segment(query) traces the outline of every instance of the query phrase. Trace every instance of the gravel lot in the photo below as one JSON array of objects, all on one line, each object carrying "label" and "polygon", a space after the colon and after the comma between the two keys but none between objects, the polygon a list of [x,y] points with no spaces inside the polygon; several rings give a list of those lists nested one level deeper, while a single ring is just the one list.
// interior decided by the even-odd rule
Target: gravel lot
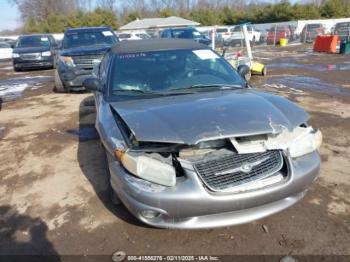
[{"label": "gravel lot", "polygon": [[251,82],[257,89],[274,92],[295,101],[311,114],[311,124],[321,129],[324,136],[324,143],[321,149],[322,159],[321,176],[310,189],[304,200],[285,211],[270,217],[245,225],[218,229],[189,231],[163,230],[146,227],[135,220],[124,207],[115,207],[109,202],[106,191],[106,176],[103,152],[93,127],[95,114],[92,95],[88,93],[63,94],[53,92],[53,70],[14,73],[9,62],[0,62],[0,94],[7,88],[27,88],[20,98],[18,92],[4,96],[0,116],[0,254],[112,255],[116,251],[124,251],[128,254],[169,255],[236,255],[255,254],[276,255],[276,260],[285,255],[350,255],[350,58],[346,56],[312,53],[310,46],[301,46],[284,47],[258,47],[254,49],[257,60],[268,65],[268,77],[254,76]]}]

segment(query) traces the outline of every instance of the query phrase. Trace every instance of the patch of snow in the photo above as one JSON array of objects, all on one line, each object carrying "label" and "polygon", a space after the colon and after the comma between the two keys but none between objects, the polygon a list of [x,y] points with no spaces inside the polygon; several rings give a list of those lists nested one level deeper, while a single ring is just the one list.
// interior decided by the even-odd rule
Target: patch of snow
[{"label": "patch of snow", "polygon": [[2,98],[5,100],[11,100],[11,98],[15,98],[20,96],[23,91],[28,87],[28,84],[24,83],[23,84],[5,85],[0,85],[0,98]]},{"label": "patch of snow", "polygon": [[8,67],[4,67],[0,68],[0,70],[7,70],[5,71],[13,70],[13,67],[11,66],[6,66]]},{"label": "patch of snow", "polygon": [[0,51],[0,60],[7,60],[12,58],[12,48],[1,48]]}]

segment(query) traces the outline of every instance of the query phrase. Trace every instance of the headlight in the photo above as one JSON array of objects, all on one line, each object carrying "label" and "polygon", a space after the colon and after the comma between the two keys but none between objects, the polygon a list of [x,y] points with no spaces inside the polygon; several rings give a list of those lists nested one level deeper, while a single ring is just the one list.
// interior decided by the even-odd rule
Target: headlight
[{"label": "headlight", "polygon": [[170,186],[174,186],[176,183],[176,173],[174,167],[162,162],[149,157],[143,155],[139,156],[134,156],[127,152],[116,151],[115,153],[116,157],[120,160],[124,167],[131,173],[141,178],[161,185]]},{"label": "headlight", "polygon": [[60,56],[59,59],[68,66],[71,67],[75,67],[74,61],[72,57],[66,56]]},{"label": "headlight", "polygon": [[12,58],[19,58],[20,57],[18,53],[13,53],[12,56]]},{"label": "headlight", "polygon": [[322,133],[318,130],[312,130],[311,132],[305,133],[295,138],[288,148],[289,153],[292,158],[296,158],[310,153],[316,150],[321,146],[322,142]]},{"label": "headlight", "polygon": [[51,51],[45,51],[47,52],[42,52],[42,56],[47,57],[52,55]]}]

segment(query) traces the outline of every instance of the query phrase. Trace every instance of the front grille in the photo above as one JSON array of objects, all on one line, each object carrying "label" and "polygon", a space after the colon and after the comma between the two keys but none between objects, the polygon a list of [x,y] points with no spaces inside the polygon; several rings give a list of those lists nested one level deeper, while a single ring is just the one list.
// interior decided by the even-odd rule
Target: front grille
[{"label": "front grille", "polygon": [[36,60],[41,58],[41,53],[27,53],[25,54],[20,54],[20,57],[25,60]]},{"label": "front grille", "polygon": [[86,55],[82,56],[74,56],[73,58],[75,65],[80,66],[92,66],[96,63],[99,63],[103,57],[103,55]]},{"label": "front grille", "polygon": [[219,156],[205,160],[202,160],[194,163],[194,167],[201,179],[208,188],[214,191],[223,191],[252,181],[261,179],[278,174],[277,172],[281,170],[283,166],[283,157],[280,151],[275,150],[271,151],[267,151],[262,153],[244,154],[234,154]]}]

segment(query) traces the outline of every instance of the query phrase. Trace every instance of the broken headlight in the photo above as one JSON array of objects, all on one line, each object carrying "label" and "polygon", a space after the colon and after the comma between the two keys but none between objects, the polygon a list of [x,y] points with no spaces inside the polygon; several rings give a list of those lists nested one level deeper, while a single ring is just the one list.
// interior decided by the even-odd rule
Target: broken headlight
[{"label": "broken headlight", "polygon": [[316,150],[321,146],[322,142],[322,133],[318,130],[316,130],[311,127],[303,127],[301,126],[296,128],[291,132],[289,130],[285,129],[280,133],[276,135],[260,135],[248,137],[234,138],[230,139],[233,145],[239,154],[247,154],[251,153],[264,152],[267,150],[282,150],[287,151],[292,158],[296,158],[310,153]]},{"label": "broken headlight", "polygon": [[59,59],[65,64],[69,67],[75,67],[74,61],[72,57],[66,56],[60,56]]},{"label": "broken headlight", "polygon": [[128,152],[115,151],[115,154],[117,158],[128,171],[136,176],[141,178],[161,185],[170,186],[174,186],[176,183],[176,172],[173,166],[170,165],[144,155],[133,155]]},{"label": "broken headlight", "polygon": [[310,153],[316,150],[321,146],[322,142],[322,133],[318,130],[312,129],[310,132],[304,133],[295,138],[288,148],[289,153],[292,158],[296,158]]}]

